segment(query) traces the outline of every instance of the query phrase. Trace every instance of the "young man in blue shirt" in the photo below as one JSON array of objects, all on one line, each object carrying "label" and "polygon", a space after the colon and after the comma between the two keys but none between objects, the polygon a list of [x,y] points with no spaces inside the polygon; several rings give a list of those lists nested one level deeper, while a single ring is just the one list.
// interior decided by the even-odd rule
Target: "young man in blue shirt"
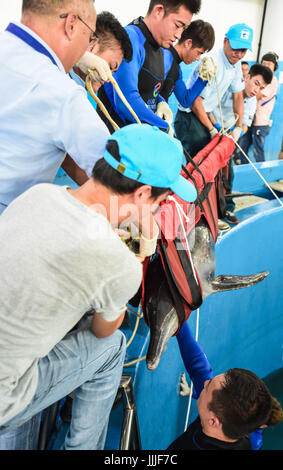
[{"label": "young man in blue shirt", "polygon": [[183,33],[178,43],[166,50],[164,54],[172,54],[173,58],[173,62],[171,68],[161,89],[160,94],[167,102],[173,92],[182,107],[188,108],[207,85],[208,81],[200,79],[198,71],[195,76],[188,88],[183,80],[181,64],[189,65],[196,61],[199,61],[201,57],[205,52],[209,52],[214,47],[215,37],[214,29],[211,24],[202,20],[194,20]]},{"label": "young man in blue shirt", "polygon": [[197,399],[197,406],[199,415],[183,434],[176,439],[167,449],[172,450],[257,450],[261,448],[263,441],[262,432],[267,426],[279,424],[283,419],[283,411],[278,401],[273,397],[265,384],[255,374],[248,370],[234,368],[218,376],[214,376],[212,368],[199,343],[195,341],[187,322],[183,326],[177,336],[179,347],[187,371],[193,383],[193,397]]},{"label": "young man in blue shirt", "polygon": [[[129,63],[123,62],[114,76],[127,100],[134,110],[141,121],[168,131],[169,127],[167,122],[156,115],[157,106],[160,101],[165,101],[160,96],[160,90],[172,65],[172,55],[164,55],[163,49],[168,49],[176,40],[180,39],[182,33],[190,23],[193,15],[200,11],[201,0],[182,0],[178,2],[171,0],[151,0],[148,11],[145,18],[140,17],[125,28],[131,40],[133,48],[133,58]],[[111,84],[106,83],[99,91],[98,95],[106,107],[114,121],[121,127],[127,124],[134,122],[134,118],[117,95]],[[113,129],[111,125],[100,111],[97,112],[108,126],[110,133]]]}]

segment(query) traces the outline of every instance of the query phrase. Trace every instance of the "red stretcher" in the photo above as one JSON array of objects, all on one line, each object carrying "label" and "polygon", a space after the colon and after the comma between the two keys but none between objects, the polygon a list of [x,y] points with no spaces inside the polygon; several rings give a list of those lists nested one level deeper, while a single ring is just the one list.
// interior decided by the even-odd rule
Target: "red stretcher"
[{"label": "red stretcher", "polygon": [[[235,145],[231,137],[218,135],[203,149],[183,168],[182,175],[194,184],[198,193],[198,199],[193,203],[187,203],[174,194],[174,200],[169,199],[162,203],[158,212],[155,217],[161,231],[161,237],[158,243],[158,250],[179,319],[179,330],[189,317],[192,311],[200,307],[202,303],[202,292],[201,283],[187,247],[184,232],[187,237],[203,216],[211,232],[214,242],[216,242],[218,233],[218,218],[220,197],[226,192],[222,181],[226,175],[230,159],[235,149]],[[146,311],[144,303],[145,295],[145,285],[147,270],[150,260],[144,261],[144,271],[142,287],[142,298],[144,317],[147,324]],[[181,212],[177,210],[175,200],[181,208]],[[179,243],[183,244],[182,249],[178,249]],[[180,216],[182,220],[181,225]]]}]

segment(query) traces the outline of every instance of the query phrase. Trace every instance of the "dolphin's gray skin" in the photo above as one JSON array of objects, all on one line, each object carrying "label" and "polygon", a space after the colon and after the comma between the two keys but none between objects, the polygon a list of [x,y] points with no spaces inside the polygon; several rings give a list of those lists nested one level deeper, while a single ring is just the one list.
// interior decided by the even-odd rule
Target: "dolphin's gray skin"
[{"label": "dolphin's gray skin", "polygon": [[[159,255],[150,264],[147,272],[146,281],[146,290],[145,308],[150,330],[150,341],[146,360],[148,369],[152,370],[156,369],[159,363],[161,356],[168,341],[177,331],[179,324],[178,318],[162,264],[160,257]],[[215,245],[210,231],[204,219],[201,219],[189,236],[188,239],[191,249],[192,257],[194,264],[200,278],[203,292],[203,299],[214,293],[244,288],[258,283],[265,279],[269,273],[266,271],[255,275],[243,276],[222,275],[215,278]]]}]

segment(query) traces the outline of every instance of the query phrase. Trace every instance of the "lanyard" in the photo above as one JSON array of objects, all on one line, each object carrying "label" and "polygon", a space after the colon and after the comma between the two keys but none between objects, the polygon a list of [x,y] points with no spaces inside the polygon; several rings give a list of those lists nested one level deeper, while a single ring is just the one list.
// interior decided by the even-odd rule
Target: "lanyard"
[{"label": "lanyard", "polygon": [[262,107],[269,103],[271,101],[275,98],[276,98],[276,95],[274,95],[274,96],[262,104],[261,105]]},{"label": "lanyard", "polygon": [[18,26],[11,22],[5,30],[13,34],[22,40],[31,47],[38,52],[46,56],[51,60],[54,65],[58,66],[54,58],[48,50],[36,39],[27,32]]}]

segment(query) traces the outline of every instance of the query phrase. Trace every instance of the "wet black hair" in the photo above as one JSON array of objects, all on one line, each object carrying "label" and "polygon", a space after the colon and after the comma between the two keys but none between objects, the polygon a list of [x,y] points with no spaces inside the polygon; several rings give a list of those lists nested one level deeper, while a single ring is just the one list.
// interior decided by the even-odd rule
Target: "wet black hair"
[{"label": "wet black hair", "polygon": [[252,372],[244,369],[234,368],[227,371],[224,375],[225,381],[222,387],[213,391],[211,402],[208,405],[208,409],[214,413],[221,422],[224,435],[232,439],[237,440],[255,431],[269,422],[272,411],[272,397],[269,390],[262,380]]},{"label": "wet black hair", "polygon": [[106,49],[111,48],[111,44],[113,43],[113,38],[120,44],[124,55],[124,59],[128,62],[132,59],[133,51],[132,45],[127,32],[117,19],[111,12],[103,11],[97,15],[96,30],[99,39],[98,40],[100,51],[104,51]]},{"label": "wet black hair", "polygon": [[155,6],[155,5],[160,4],[164,6],[165,12],[166,15],[174,12],[178,11],[181,6],[183,6],[189,10],[192,14],[195,14],[199,12],[201,7],[201,0],[151,0],[150,3],[148,10],[148,14],[150,14]]}]

